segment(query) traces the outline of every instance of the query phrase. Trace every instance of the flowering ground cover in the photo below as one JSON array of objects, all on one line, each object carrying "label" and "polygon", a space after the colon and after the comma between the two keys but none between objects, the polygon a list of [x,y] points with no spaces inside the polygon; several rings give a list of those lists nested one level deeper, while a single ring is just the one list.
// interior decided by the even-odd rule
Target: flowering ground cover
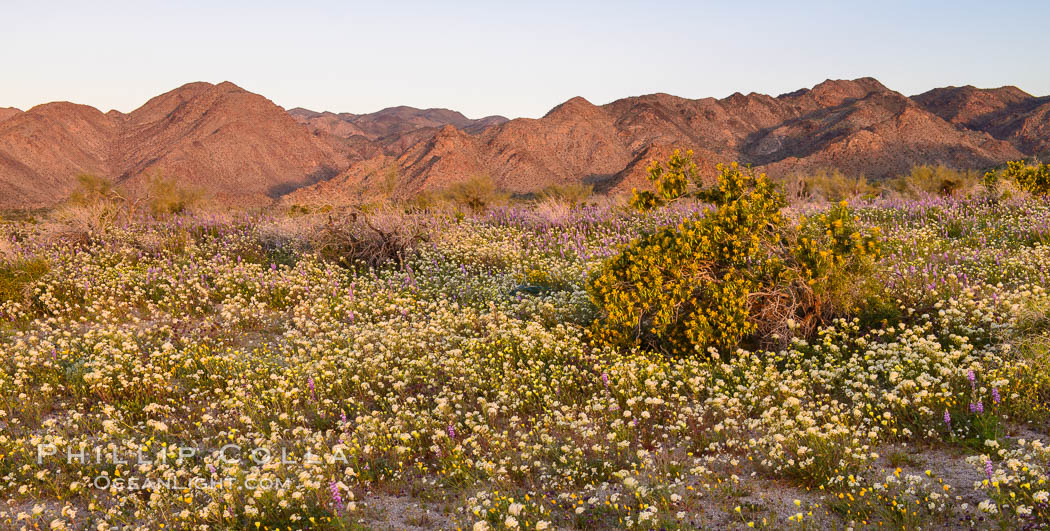
[{"label": "flowering ground cover", "polygon": [[642,231],[681,221],[704,206],[658,209],[643,215],[609,207],[583,207],[553,215],[515,206],[467,216],[446,213],[407,214],[427,235],[412,251],[377,266],[331,259],[305,243],[303,218],[185,216],[110,230],[75,240],[49,238],[32,222],[6,223],[0,240],[0,527],[19,529],[360,529],[364,528],[581,529],[1029,527],[1048,526],[1050,441],[1050,205],[1043,200],[995,202],[935,199],[854,204],[858,222],[885,235],[875,276],[882,288],[880,310],[829,323],[811,337],[796,337],[792,322],[778,346],[677,358],[599,345],[590,334],[598,313],[586,291],[589,276]]}]

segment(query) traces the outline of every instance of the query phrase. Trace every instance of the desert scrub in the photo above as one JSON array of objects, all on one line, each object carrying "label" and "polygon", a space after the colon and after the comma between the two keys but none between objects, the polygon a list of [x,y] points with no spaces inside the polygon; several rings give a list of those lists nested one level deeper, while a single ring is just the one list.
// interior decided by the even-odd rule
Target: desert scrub
[{"label": "desert scrub", "polygon": [[880,190],[863,177],[849,177],[837,170],[825,170],[806,175],[793,175],[781,180],[780,184],[784,187],[785,193],[790,203],[794,204],[799,203],[819,202],[835,203],[840,201],[874,197],[878,195]]},{"label": "desert scrub", "polygon": [[715,187],[702,188],[691,153],[674,152],[666,166],[655,163],[648,169],[655,191],[635,192],[631,205],[644,212],[688,197],[714,204],[714,209],[695,213],[675,226],[665,226],[644,234],[603,263],[588,285],[593,300],[603,313],[603,318],[595,323],[594,333],[600,343],[622,348],[640,347],[672,355],[684,355],[713,348],[729,352],[747,338],[763,340],[799,331],[807,335],[831,316],[852,312],[856,297],[848,297],[869,273],[880,253],[879,232],[860,229],[846,203],[791,224],[782,213],[786,201],[767,177],[735,164],[717,166],[719,173]]},{"label": "desert scrub", "polygon": [[39,257],[31,259],[8,262],[0,261],[0,305],[9,301],[21,301],[27,296],[27,288],[46,274],[49,268],[47,262]]},{"label": "desert scrub", "polygon": [[1000,181],[1004,179],[1014,183],[1023,191],[1033,195],[1042,196],[1050,195],[1050,164],[1045,163],[1039,164],[1027,164],[1023,161],[1009,161],[1003,170],[992,170],[985,173],[983,182],[986,187],[993,188],[997,186]]},{"label": "desert scrub", "polygon": [[912,168],[908,174],[902,175],[886,182],[886,186],[889,190],[908,198],[919,199],[937,196],[949,197],[954,196],[964,196],[970,194],[976,190],[982,181],[980,174],[972,170],[959,170],[941,165],[919,165]]},{"label": "desert scrub", "polygon": [[503,202],[507,199],[506,194],[499,191],[495,181],[492,177],[485,175],[477,175],[468,179],[454,183],[440,192],[443,198],[454,205],[476,212],[483,211],[493,205]]},{"label": "desert scrub", "polygon": [[[47,258],[49,271],[30,286],[30,300],[5,305],[0,320],[0,528],[256,529],[351,529],[366,528],[563,529],[908,528],[1021,527],[1043,517],[1047,456],[1031,446],[1046,441],[1046,340],[1050,247],[1035,237],[1050,228],[1050,205],[1038,198],[994,202],[938,197],[916,202],[887,197],[841,211],[833,204],[814,206],[803,219],[786,216],[771,255],[802,270],[800,237],[815,239],[806,276],[843,267],[818,251],[855,243],[848,236],[880,227],[886,256],[871,274],[903,319],[873,326],[861,318],[833,318],[809,337],[785,338],[783,346],[673,358],[595,344],[586,332],[598,316],[585,288],[587,279],[634,240],[699,218],[716,203],[678,204],[632,216],[610,205],[580,205],[554,224],[540,212],[512,206],[452,219],[448,213],[422,212],[430,238],[397,260],[349,268],[317,255],[313,238],[328,212],[300,216],[179,214],[112,228],[89,243],[48,239],[30,223],[12,227],[13,256]],[[96,489],[91,483],[101,473],[141,481],[232,480],[191,491]],[[65,456],[83,446],[103,449],[103,463],[67,463]],[[564,287],[536,296],[510,292],[525,279]],[[155,458],[185,444],[201,450],[191,459]],[[245,491],[247,479],[283,483],[278,490]],[[250,459],[254,446],[271,450],[274,460],[264,466]],[[36,443],[54,443],[55,456],[37,464]],[[243,448],[230,464],[215,453],[231,442]],[[938,461],[944,453],[978,456],[980,462]],[[153,457],[149,468],[134,463],[139,449]],[[882,457],[904,451],[916,462]],[[128,462],[111,462],[110,447]],[[306,451],[323,462],[306,464]]]},{"label": "desert scrub", "polygon": [[363,264],[372,267],[393,261],[400,265],[422,243],[428,240],[427,221],[417,215],[386,209],[369,212],[363,211],[350,212],[341,217],[328,216],[328,222],[316,230],[312,237],[312,246],[321,257],[349,268],[356,267]]}]

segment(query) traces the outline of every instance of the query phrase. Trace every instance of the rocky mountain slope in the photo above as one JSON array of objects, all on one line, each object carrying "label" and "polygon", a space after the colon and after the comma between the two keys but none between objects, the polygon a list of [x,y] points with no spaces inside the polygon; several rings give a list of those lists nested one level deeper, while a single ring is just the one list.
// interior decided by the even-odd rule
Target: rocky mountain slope
[{"label": "rocky mountain slope", "polygon": [[689,99],[663,94],[630,97],[599,106],[579,97],[568,100],[538,119],[487,117],[475,121],[451,110],[396,107],[361,115],[283,109],[230,83],[192,83],[155,98],[127,115],[64,102],[41,105],[25,111],[0,108],[0,209],[54,205],[69,194],[78,173],[94,173],[121,183],[133,183],[148,175],[165,174],[220,201],[235,204],[264,204],[280,198],[289,203],[327,203],[356,200],[377,194],[407,196],[423,190],[437,190],[473,176],[489,176],[506,191],[525,195],[555,184],[582,182],[609,193],[646,185],[645,169],[652,159],[664,159],[673,148],[693,149],[705,169],[718,162],[738,160],[777,176],[828,168],[876,179],[900,174],[917,164],[941,164],[961,168],[980,168],[1050,150],[1050,97],[1034,97],[1012,86],[995,89],[950,86],[907,98],[869,77],[852,80],[828,80],[813,87],[778,96],[738,93],[722,99]]},{"label": "rocky mountain slope", "polygon": [[22,111],[16,108],[0,108],[0,122],[8,118],[21,113]]},{"label": "rocky mountain slope", "polygon": [[[891,90],[870,77],[853,80],[828,80],[812,88],[773,97],[760,94],[735,94],[723,99],[706,98],[694,100],[662,94],[625,98],[599,107],[578,96],[558,106],[540,119],[515,119],[473,134],[447,127],[398,154],[387,153],[352,167],[335,179],[296,192],[286,200],[308,202],[366,196],[377,187],[389,188],[391,180],[397,180],[395,188],[405,194],[445,187],[451,181],[477,175],[490,175],[503,189],[517,193],[535,192],[551,185],[568,182],[587,182],[600,191],[625,191],[646,185],[645,170],[652,159],[662,159],[676,147],[693,150],[706,169],[718,162],[735,160],[751,164],[774,175],[836,168],[853,175],[883,178],[906,172],[915,164],[941,164],[962,168],[981,168],[1030,154],[1032,143],[1027,137],[1009,134],[996,136],[989,131],[952,122],[917,100]],[[1035,122],[1015,129],[1034,132],[1036,140],[1050,137],[1036,126],[1047,126],[1046,117],[1024,113],[1013,122],[1028,120]]]},{"label": "rocky mountain slope", "polygon": [[358,135],[370,140],[375,140],[397,136],[422,129],[438,129],[447,125],[470,132],[478,132],[489,126],[507,122],[507,118],[500,116],[490,116],[479,119],[470,119],[458,112],[446,109],[421,109],[405,106],[398,106],[367,114],[317,112],[301,108],[295,108],[288,111],[295,119],[315,132],[323,132],[346,138]]},{"label": "rocky mountain slope", "polygon": [[156,97],[129,114],[115,112],[103,113],[91,107],[62,102],[41,105],[0,121],[0,208],[51,206],[69,195],[78,174],[90,173],[121,183],[159,174],[176,179],[186,187],[201,189],[220,202],[263,204],[289,191],[334,176],[348,166],[347,158],[326,142],[307,131],[280,107],[231,83],[192,83]]},{"label": "rocky mountain slope", "polygon": [[1050,149],[1050,97],[1035,97],[1013,86],[1002,87],[997,89],[979,89],[972,86],[937,88],[912,98],[925,109],[960,127],[970,130],[986,132],[995,138],[1007,141],[1025,153],[1042,154]]}]

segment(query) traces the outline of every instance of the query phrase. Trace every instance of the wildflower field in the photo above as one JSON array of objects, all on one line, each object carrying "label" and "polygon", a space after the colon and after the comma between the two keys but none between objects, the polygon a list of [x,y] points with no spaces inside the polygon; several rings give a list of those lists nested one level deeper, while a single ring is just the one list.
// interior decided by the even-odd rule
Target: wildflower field
[{"label": "wildflower field", "polygon": [[787,317],[766,341],[681,355],[601,340],[595,324],[604,318],[593,296],[593,278],[628,244],[644,233],[712,215],[710,204],[670,205],[639,214],[617,206],[579,206],[556,211],[506,206],[468,214],[449,211],[399,212],[393,225],[413,227],[417,238],[374,264],[316,243],[307,231],[332,230],[331,215],[186,215],[111,227],[81,238],[54,238],[28,220],[6,222],[0,235],[0,529],[350,529],[1038,528],[1050,525],[1050,292],[1050,203],[1045,199],[984,200],[932,198],[786,208],[785,218],[848,210],[860,232],[881,235],[881,250],[864,279],[868,308],[813,324]]}]

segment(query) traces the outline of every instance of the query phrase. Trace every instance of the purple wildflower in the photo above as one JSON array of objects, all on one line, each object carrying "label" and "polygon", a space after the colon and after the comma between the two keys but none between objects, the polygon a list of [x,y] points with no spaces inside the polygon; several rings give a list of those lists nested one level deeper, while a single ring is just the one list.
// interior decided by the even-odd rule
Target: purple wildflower
[{"label": "purple wildflower", "polygon": [[454,428],[450,423],[447,428],[447,432],[450,439],[455,439],[455,432]]},{"label": "purple wildflower", "polygon": [[992,463],[990,459],[985,460],[985,471],[986,475],[990,478],[992,477],[994,472],[994,468]]},{"label": "purple wildflower", "polygon": [[343,509],[343,501],[339,489],[338,484],[333,480],[330,484],[330,488],[331,496],[336,512],[337,516],[341,516],[341,513]]},{"label": "purple wildflower", "polygon": [[969,409],[971,413],[975,413],[976,411],[976,405],[972,402],[970,402],[969,407]]},{"label": "purple wildflower", "polygon": [[609,387],[609,378],[608,373],[604,372],[603,372],[601,376],[601,379],[605,387]]},{"label": "purple wildflower", "polygon": [[976,378],[975,374],[973,370],[969,370],[967,374],[967,377],[970,383],[972,388],[975,388],[975,384]]},{"label": "purple wildflower", "polygon": [[946,409],[944,412],[944,423],[950,427],[951,423],[951,417],[949,411]]},{"label": "purple wildflower", "polygon": [[994,404],[998,404],[1000,402],[1001,398],[999,392],[997,388],[993,387],[991,392],[993,401]]},{"label": "purple wildflower", "polygon": [[314,378],[310,377],[307,382],[309,390],[311,394],[312,399],[316,401],[315,386]]},{"label": "purple wildflower", "polygon": [[978,400],[975,407],[977,414],[981,414],[985,411],[984,410],[983,404],[981,400]]}]

